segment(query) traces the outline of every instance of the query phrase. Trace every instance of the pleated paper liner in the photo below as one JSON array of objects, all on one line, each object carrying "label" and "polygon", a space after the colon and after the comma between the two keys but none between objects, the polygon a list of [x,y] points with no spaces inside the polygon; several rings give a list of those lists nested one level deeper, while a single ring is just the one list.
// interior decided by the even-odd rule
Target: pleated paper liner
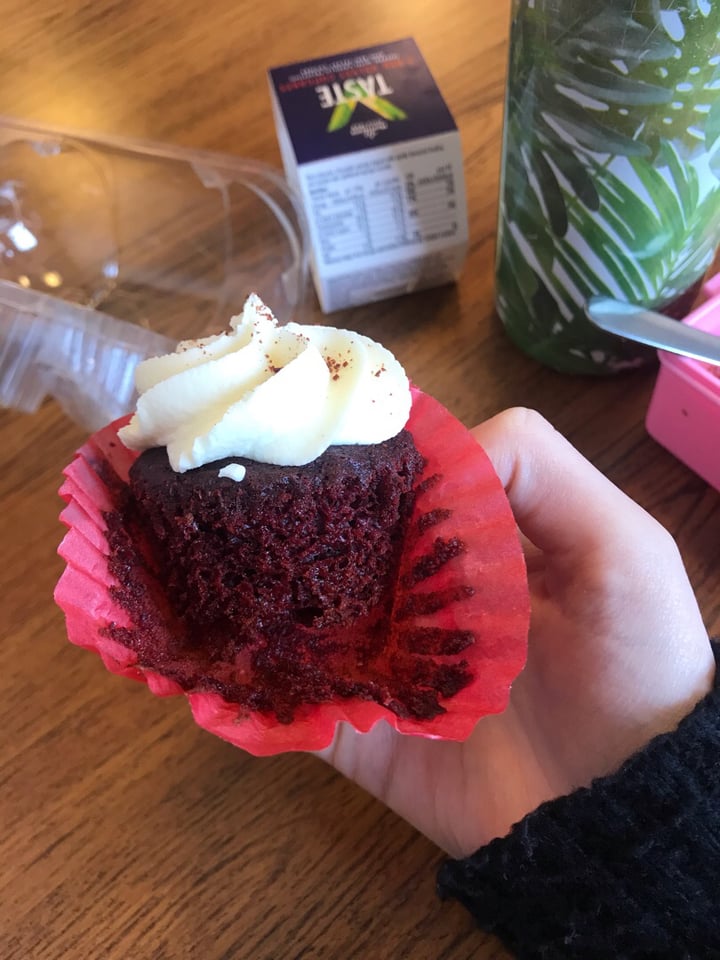
[{"label": "pleated paper liner", "polygon": [[[115,638],[140,627],[118,600],[119,585],[110,569],[106,518],[117,514],[118,491],[127,483],[128,471],[137,454],[126,449],[116,436],[121,420],[92,435],[67,468],[60,494],[67,503],[60,517],[69,529],[58,550],[67,564],[54,595],[65,614],[70,642],[98,653],[109,671],[145,682],[156,696],[185,694],[197,724],[259,757],[292,750],[317,750],[329,745],[338,722],[345,721],[363,733],[382,719],[403,734],[455,740],[465,740],[481,717],[502,711],[507,705],[510,685],[525,663],[529,617],[529,598],[524,558],[508,500],[489,460],[464,426],[432,398],[415,389],[408,427],[426,463],[401,561],[399,584],[388,629],[388,644],[400,647],[407,662],[409,636],[420,684],[427,667],[465,675],[469,683],[439,701],[444,712],[425,720],[403,715],[375,700],[337,697],[327,702],[301,705],[290,722],[280,722],[273,712],[257,712],[227,701],[214,690],[213,676],[195,672],[180,685],[174,665],[151,664]],[[162,622],[162,584],[150,583],[150,594],[158,597],[158,622]],[[455,645],[437,646],[436,637],[461,638]],[[439,552],[449,554],[445,562],[433,563]]]}]

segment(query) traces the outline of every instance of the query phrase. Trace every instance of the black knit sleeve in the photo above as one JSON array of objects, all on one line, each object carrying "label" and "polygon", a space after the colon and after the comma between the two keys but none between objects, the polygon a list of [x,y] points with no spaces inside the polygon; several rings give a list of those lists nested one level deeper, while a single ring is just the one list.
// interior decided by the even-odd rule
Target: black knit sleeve
[{"label": "black knit sleeve", "polygon": [[482,929],[497,935],[519,960],[569,958],[588,960],[697,960],[720,957],[720,668],[714,689],[672,733],[657,737],[615,774],[595,781],[591,786],[542,805],[513,828],[509,836],[493,841],[468,858],[443,862],[437,879],[441,898],[455,898],[466,906]]}]

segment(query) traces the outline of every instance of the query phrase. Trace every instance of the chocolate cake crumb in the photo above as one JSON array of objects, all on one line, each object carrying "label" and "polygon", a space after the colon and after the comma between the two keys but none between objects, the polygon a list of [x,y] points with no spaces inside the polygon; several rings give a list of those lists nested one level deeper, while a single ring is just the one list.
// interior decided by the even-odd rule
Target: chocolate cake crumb
[{"label": "chocolate cake crumb", "polygon": [[442,479],[442,474],[436,473],[424,478],[416,487],[416,494],[421,494],[431,489],[439,483]]},{"label": "chocolate cake crumb", "polygon": [[442,655],[446,656],[458,654],[473,644],[475,639],[474,634],[468,630],[456,630],[433,627],[417,627],[406,632],[402,637],[403,643],[407,650],[413,653],[428,655]]},{"label": "chocolate cake crumb", "polygon": [[452,510],[444,508],[437,508],[423,513],[418,517],[418,531],[421,533],[451,517]]},{"label": "chocolate cake crumb", "polygon": [[464,551],[465,547],[463,541],[459,538],[455,537],[448,539],[437,537],[433,543],[431,552],[421,557],[414,565],[410,573],[406,575],[406,585],[411,586],[416,585],[436,573],[450,560]]},{"label": "chocolate cake crumb", "polygon": [[398,610],[396,616],[400,620],[418,616],[430,615],[435,613],[451,604],[474,596],[475,590],[472,586],[465,584],[460,584],[443,590],[422,592],[417,591],[407,595],[403,604]]}]

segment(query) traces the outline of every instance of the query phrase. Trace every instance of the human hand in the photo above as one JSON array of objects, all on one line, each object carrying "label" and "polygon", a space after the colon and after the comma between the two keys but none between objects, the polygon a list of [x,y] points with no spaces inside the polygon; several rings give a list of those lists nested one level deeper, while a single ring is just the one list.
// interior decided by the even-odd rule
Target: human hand
[{"label": "human hand", "polygon": [[494,837],[506,835],[512,825],[544,801],[568,793],[613,770],[656,735],[673,729],[711,687],[715,663],[697,604],[674,541],[663,527],[606,479],[536,412],[515,408],[473,429],[503,482],[525,544],[532,608],[528,663],[512,688],[509,706],[502,714],[482,719],[465,743],[402,736],[382,722],[364,735],[343,724],[321,756],[373,794],[453,856],[467,855]]}]

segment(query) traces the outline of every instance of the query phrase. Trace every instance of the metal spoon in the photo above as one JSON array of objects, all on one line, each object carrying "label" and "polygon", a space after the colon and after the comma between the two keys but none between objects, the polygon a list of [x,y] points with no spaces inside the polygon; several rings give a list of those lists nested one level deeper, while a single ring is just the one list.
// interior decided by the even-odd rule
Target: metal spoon
[{"label": "metal spoon", "polygon": [[591,297],[586,306],[586,312],[590,320],[601,329],[656,348],[701,360],[716,365],[720,365],[720,336],[694,328],[655,312],[644,308],[605,297]]}]

